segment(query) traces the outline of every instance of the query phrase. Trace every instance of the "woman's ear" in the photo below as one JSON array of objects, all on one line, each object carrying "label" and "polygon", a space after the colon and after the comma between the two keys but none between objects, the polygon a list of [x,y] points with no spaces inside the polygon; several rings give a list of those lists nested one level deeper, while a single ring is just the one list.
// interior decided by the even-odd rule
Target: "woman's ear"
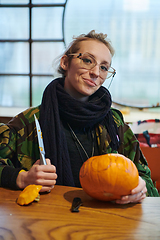
[{"label": "woman's ear", "polygon": [[61,59],[60,64],[61,68],[66,71],[68,70],[68,64],[69,66],[68,61],[68,56],[67,55],[63,55]]}]

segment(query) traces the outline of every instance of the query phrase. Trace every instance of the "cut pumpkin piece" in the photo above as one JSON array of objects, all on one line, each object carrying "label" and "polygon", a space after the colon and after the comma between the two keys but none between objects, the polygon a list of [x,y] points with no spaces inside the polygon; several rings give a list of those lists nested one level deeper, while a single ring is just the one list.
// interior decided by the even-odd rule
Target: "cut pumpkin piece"
[{"label": "cut pumpkin piece", "polygon": [[40,185],[28,185],[20,194],[17,200],[17,204],[21,205],[21,206],[30,204],[31,203],[34,201],[39,201],[40,197],[39,192],[41,190],[42,186]]}]

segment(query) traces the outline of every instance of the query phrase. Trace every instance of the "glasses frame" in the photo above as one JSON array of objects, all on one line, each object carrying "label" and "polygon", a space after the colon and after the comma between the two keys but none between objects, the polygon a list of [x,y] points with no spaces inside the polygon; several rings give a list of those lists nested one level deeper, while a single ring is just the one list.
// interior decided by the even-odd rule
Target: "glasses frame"
[{"label": "glasses frame", "polygon": [[[88,70],[89,70],[93,69],[97,64],[98,66],[98,64],[95,58],[93,58],[95,57],[88,53],[74,53],[72,54],[68,54],[68,56],[77,56],[77,58],[81,59],[84,54],[87,54],[94,60],[95,64],[93,67],[89,68],[84,68]],[[114,77],[116,73],[116,70],[112,67],[110,65],[109,69],[110,67],[113,71],[114,72],[110,71],[107,70],[108,73],[110,73],[112,74],[108,77],[105,78],[108,79],[111,77]]]}]

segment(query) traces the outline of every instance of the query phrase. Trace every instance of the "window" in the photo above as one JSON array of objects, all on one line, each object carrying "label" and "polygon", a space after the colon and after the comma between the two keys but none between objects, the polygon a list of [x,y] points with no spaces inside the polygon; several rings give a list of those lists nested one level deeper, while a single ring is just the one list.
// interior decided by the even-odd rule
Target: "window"
[{"label": "window", "polygon": [[[112,65],[117,71],[117,73],[110,88],[111,94],[112,92],[113,101],[125,104],[137,106],[151,106],[160,103],[160,36],[159,30],[160,28],[160,16],[159,12],[160,6],[160,0],[106,0],[108,1],[100,0],[95,1],[89,0],[84,0],[78,1],[70,0],[66,6],[65,17],[65,35],[66,45],[70,42],[73,35],[78,35],[82,33],[86,33],[93,29],[107,34],[113,45],[116,53],[113,59]],[[107,88],[109,86],[109,82],[107,79],[104,84]],[[78,8],[78,12],[74,10]]]},{"label": "window", "polygon": [[63,24],[63,16],[66,2],[65,0],[49,1],[35,0],[29,1],[25,0],[5,0],[0,2],[0,48],[0,105],[6,107],[15,107],[26,108],[30,106],[34,106],[40,104],[43,90],[48,83],[53,79],[55,73],[52,64],[53,60],[61,54],[64,49]]},{"label": "window", "polygon": [[[54,78],[55,74],[52,64],[54,59],[63,52],[65,45],[69,44],[73,37],[83,33],[87,33],[93,29],[99,32],[107,33],[115,49],[116,53],[113,59],[112,66],[116,69],[117,73],[109,90],[111,92],[113,101],[120,104],[143,107],[160,104],[160,35],[159,31],[160,27],[160,13],[159,15],[160,4],[160,0],[89,0],[83,0],[79,1],[71,0],[29,0],[0,0],[0,57],[0,106],[7,107],[20,107],[24,108],[40,104],[43,90],[48,83]],[[104,86],[109,87],[109,81],[105,80]],[[160,108],[155,108],[150,110],[159,112]]]}]

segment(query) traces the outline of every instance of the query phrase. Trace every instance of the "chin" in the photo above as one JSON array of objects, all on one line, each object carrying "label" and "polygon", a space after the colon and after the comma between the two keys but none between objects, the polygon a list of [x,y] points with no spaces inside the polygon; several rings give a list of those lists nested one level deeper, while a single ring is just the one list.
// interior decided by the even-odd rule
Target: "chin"
[{"label": "chin", "polygon": [[90,90],[83,89],[85,90],[80,91],[82,95],[83,94],[85,96],[89,96],[93,94],[95,91],[88,89]]},{"label": "chin", "polygon": [[84,97],[87,96],[85,97],[89,96],[88,97],[94,94],[99,88],[96,88],[96,89],[92,87],[93,88],[88,88],[84,87],[84,88],[79,89],[79,93],[83,95]]},{"label": "chin", "polygon": [[92,88],[92,91],[89,91],[85,94],[88,96],[90,96],[94,94],[98,89],[94,89],[94,91]]}]

